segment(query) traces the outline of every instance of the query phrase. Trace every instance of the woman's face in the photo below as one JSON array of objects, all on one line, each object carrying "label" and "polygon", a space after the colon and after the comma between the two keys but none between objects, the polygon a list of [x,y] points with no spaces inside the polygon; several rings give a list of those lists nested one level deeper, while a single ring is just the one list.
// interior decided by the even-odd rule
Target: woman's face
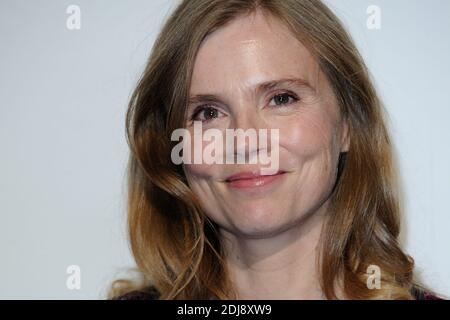
[{"label": "woman's face", "polygon": [[[257,177],[262,164],[185,164],[184,168],[189,185],[200,200],[205,213],[222,228],[236,235],[255,238],[269,236],[285,230],[317,211],[328,198],[336,179],[339,153],[348,149],[347,127],[341,118],[337,102],[326,78],[309,52],[289,31],[284,25],[258,12],[251,16],[238,18],[208,36],[202,44],[195,61],[190,91],[190,96],[203,95],[213,95],[216,99],[189,104],[186,128],[193,133],[193,121],[202,121],[202,129],[218,129],[225,134],[225,129],[279,129],[279,172],[273,176]],[[262,152],[248,145],[247,154]],[[272,148],[270,142],[265,151],[270,154]],[[261,86],[270,81],[275,81],[272,86]],[[299,79],[290,82],[282,79]],[[206,103],[206,108],[198,108]]]}]

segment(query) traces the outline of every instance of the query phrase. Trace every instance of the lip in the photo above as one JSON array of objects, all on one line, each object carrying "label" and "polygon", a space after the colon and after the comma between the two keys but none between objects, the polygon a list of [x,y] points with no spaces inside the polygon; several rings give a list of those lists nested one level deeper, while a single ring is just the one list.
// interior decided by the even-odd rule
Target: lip
[{"label": "lip", "polygon": [[272,175],[262,175],[252,172],[243,172],[235,174],[227,178],[225,181],[230,188],[241,189],[252,188],[256,188],[268,185],[274,182],[282,177],[286,172],[284,171],[279,171]]}]

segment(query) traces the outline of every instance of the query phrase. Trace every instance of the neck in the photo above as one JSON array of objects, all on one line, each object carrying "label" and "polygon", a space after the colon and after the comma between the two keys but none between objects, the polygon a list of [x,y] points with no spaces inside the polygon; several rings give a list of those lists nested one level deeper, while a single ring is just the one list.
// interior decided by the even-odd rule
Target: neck
[{"label": "neck", "polygon": [[237,235],[221,229],[221,234],[225,250],[228,271],[237,294],[237,299],[297,299],[301,300],[310,299],[324,299],[319,281],[319,269],[317,264],[320,234],[326,217],[324,213],[326,205],[321,209],[291,226],[282,232],[262,238],[249,238],[242,235]]}]

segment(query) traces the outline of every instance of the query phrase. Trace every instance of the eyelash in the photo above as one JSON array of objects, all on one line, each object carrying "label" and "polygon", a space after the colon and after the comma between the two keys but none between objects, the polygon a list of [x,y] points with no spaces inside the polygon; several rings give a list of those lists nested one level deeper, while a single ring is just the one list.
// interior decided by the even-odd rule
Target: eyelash
[{"label": "eyelash", "polygon": [[[215,109],[213,106],[212,108],[210,104],[204,104],[197,107],[196,107],[191,117],[190,118],[191,121],[194,121],[197,116],[202,112],[209,109]],[[287,97],[289,98],[293,98],[293,102],[285,104],[284,105],[288,105],[296,102],[300,100],[295,94],[289,91],[285,91],[285,92],[278,93],[274,95],[273,95],[269,101],[272,101],[275,97],[285,95],[289,96]],[[282,107],[283,105],[279,106],[271,106],[276,108],[278,107]],[[204,120],[204,122],[210,121],[211,119],[207,120]]]}]

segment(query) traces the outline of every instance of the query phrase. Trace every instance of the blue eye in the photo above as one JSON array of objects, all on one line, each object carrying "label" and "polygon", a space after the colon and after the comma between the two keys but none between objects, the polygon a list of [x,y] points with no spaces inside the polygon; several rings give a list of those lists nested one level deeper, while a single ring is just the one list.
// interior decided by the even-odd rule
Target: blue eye
[{"label": "blue eye", "polygon": [[[289,104],[295,102],[299,100],[295,95],[286,92],[284,93],[278,94],[272,97],[271,101],[274,100],[276,105],[276,106],[280,106]],[[289,101],[290,97],[293,101],[289,103],[290,99]]]}]

